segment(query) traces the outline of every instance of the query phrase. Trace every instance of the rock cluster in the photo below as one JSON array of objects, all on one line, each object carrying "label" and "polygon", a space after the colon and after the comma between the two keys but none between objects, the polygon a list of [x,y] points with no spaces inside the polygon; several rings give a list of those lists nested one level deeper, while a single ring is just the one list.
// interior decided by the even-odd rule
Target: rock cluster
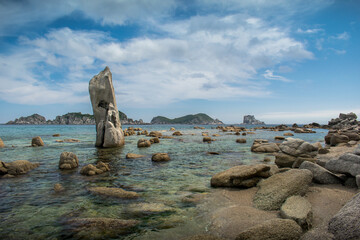
[{"label": "rock cluster", "polygon": [[265,123],[256,119],[255,119],[254,115],[245,115],[243,118],[243,124],[256,125],[261,125],[265,124]]},{"label": "rock cluster", "polygon": [[357,115],[354,113],[352,112],[347,114],[341,113],[340,113],[338,118],[332,119],[328,122],[329,127],[332,129],[342,129],[351,127],[360,125],[359,124],[359,122],[355,119],[357,119]]},{"label": "rock cluster", "polygon": [[89,91],[93,110],[96,124],[96,129],[97,133],[96,138],[96,147],[118,147],[124,145],[124,135],[122,130],[117,106],[115,96],[114,90],[112,82],[112,75],[109,68],[107,67],[101,72],[92,78],[89,83]]},{"label": "rock cluster", "polygon": [[315,162],[317,160],[313,158],[317,155],[318,147],[305,141],[301,139],[291,138],[287,138],[279,145],[279,149],[282,151],[276,155],[275,163],[280,167],[299,167],[302,162],[307,161]]},{"label": "rock cluster", "polygon": [[101,174],[110,170],[109,165],[105,163],[101,162],[98,162],[95,167],[93,164],[89,164],[85,166],[81,169],[80,174],[90,176]]}]

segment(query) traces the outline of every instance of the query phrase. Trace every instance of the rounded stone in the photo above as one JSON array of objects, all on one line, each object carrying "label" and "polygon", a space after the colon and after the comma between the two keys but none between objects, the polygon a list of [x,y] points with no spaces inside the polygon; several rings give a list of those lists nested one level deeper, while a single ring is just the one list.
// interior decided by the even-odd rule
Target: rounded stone
[{"label": "rounded stone", "polygon": [[70,152],[64,152],[60,154],[59,168],[62,169],[73,169],[78,167],[79,165],[79,161],[77,157],[74,153]]}]

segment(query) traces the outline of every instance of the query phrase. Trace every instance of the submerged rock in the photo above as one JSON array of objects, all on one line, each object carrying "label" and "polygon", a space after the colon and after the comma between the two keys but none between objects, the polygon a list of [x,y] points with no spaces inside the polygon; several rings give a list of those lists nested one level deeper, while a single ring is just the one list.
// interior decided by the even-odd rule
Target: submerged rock
[{"label": "submerged rock", "polygon": [[170,156],[166,153],[155,153],[154,155],[153,153],[152,160],[152,161],[157,162],[171,161],[170,160]]},{"label": "submerged rock", "polygon": [[101,174],[105,172],[110,170],[109,165],[107,163],[99,162],[95,166],[91,164],[89,164],[85,166],[81,169],[80,174],[90,176]]},{"label": "submerged rock", "polygon": [[287,171],[276,174],[262,181],[258,184],[259,188],[254,197],[253,202],[254,206],[260,209],[265,210],[278,210],[287,198],[293,195],[304,195],[307,191],[309,186],[312,181],[312,175],[311,171],[304,169],[299,170],[297,169],[292,169]]},{"label": "submerged rock", "polygon": [[296,196],[290,196],[281,207],[280,211],[280,215],[284,218],[289,219],[291,219],[295,221],[305,230],[307,230],[311,228],[312,224],[312,216],[313,216],[311,204],[304,197]]},{"label": "submerged rock", "polygon": [[328,231],[333,234],[334,234],[335,240],[351,240],[360,239],[360,193],[358,193],[342,208],[340,210],[330,221],[328,227]]},{"label": "submerged rock", "polygon": [[146,147],[150,147],[151,146],[151,142],[149,140],[143,139],[139,139],[137,145],[138,148]]},{"label": "submerged rock", "polygon": [[116,237],[117,235],[132,232],[133,228],[140,223],[138,220],[129,220],[109,218],[77,218],[70,220],[66,223],[69,225],[71,231],[77,233],[76,238],[79,239],[102,239],[110,237]]},{"label": "submerged rock", "polygon": [[54,184],[54,187],[53,188],[55,192],[61,192],[65,190],[63,186],[59,183]]},{"label": "submerged rock", "polygon": [[91,193],[106,196],[119,198],[130,199],[134,199],[139,197],[139,195],[135,192],[127,191],[120,188],[106,187],[93,187],[88,189]]},{"label": "submerged rock", "polygon": [[38,167],[41,164],[37,163],[32,163],[26,160],[17,160],[9,163],[7,163],[0,161],[0,176],[3,175],[14,175],[12,176],[20,175],[24,174],[33,169]]},{"label": "submerged rock", "polygon": [[36,136],[38,137],[34,137],[32,140],[31,146],[34,147],[44,146],[44,143],[40,136]]},{"label": "submerged rock", "polygon": [[79,161],[77,157],[74,153],[70,152],[64,152],[60,154],[59,168],[62,169],[73,169],[78,167],[79,165]]},{"label": "submerged rock", "polygon": [[89,83],[89,91],[93,110],[96,124],[96,129],[97,133],[96,138],[96,147],[118,147],[124,145],[124,135],[121,126],[113,85],[112,80],[112,75],[109,68],[107,67],[101,72],[92,78]]},{"label": "submerged rock", "polygon": [[174,209],[170,207],[169,207],[162,203],[136,203],[132,204],[129,204],[126,210],[126,212],[130,213],[134,215],[150,215],[157,214],[161,213],[174,211]]},{"label": "submerged rock", "polygon": [[145,157],[145,155],[142,155],[133,153],[129,153],[126,155],[126,159],[134,159],[138,158]]},{"label": "submerged rock", "polygon": [[271,168],[269,165],[261,164],[255,165],[246,165],[236,166],[229,169],[216,174],[211,178],[211,187],[230,187],[245,188],[249,188],[255,186],[261,179],[269,177],[273,174],[271,172]]},{"label": "submerged rock", "polygon": [[287,219],[272,219],[263,223],[250,228],[242,232],[237,236],[236,240],[295,240],[300,238],[302,231],[299,225],[295,221]]}]

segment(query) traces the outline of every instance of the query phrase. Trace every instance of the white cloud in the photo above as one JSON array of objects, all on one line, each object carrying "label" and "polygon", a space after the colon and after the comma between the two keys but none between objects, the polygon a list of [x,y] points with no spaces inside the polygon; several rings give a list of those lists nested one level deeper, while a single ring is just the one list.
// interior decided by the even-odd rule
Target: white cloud
[{"label": "white cloud", "polygon": [[266,70],[264,74],[263,73],[264,78],[271,80],[275,80],[285,82],[290,82],[292,81],[282,76],[276,75],[274,75],[272,70]]},{"label": "white cloud", "polygon": [[359,113],[360,109],[329,109],[327,110],[312,111],[304,112],[299,111],[295,112],[273,112],[267,113],[257,116],[257,118],[269,123],[273,123],[277,122],[282,123],[286,122],[289,123],[296,121],[298,122],[296,123],[309,123],[309,121],[318,121],[322,123],[326,123],[333,118],[337,118],[339,115],[339,113],[347,113],[352,112]]},{"label": "white cloud", "polygon": [[344,32],[340,34],[335,35],[337,36],[333,36],[330,38],[341,40],[347,40],[351,37],[350,36],[347,32]]},{"label": "white cloud", "polygon": [[[259,18],[251,18],[240,13],[223,17],[212,15],[194,17],[165,24],[153,23],[153,28],[162,33],[162,37],[141,37],[122,42],[112,38],[108,33],[97,31],[75,31],[68,28],[50,30],[46,35],[34,39],[20,38],[21,46],[9,54],[0,56],[1,61],[12,64],[7,67],[2,67],[0,74],[0,98],[7,101],[29,104],[63,103],[88,101],[86,86],[91,77],[107,65],[111,68],[119,102],[128,106],[155,106],[186,99],[219,99],[249,97],[266,97],[272,93],[263,85],[254,80],[259,69],[270,68],[278,64],[313,58],[313,54],[305,49],[302,43],[290,37],[288,31],[275,26],[270,26]],[[274,75],[269,69],[266,78],[275,80],[290,81],[283,77]],[[25,91],[22,95],[16,91]],[[19,90],[19,85],[25,89]]]},{"label": "white cloud", "polygon": [[329,48],[330,50],[339,55],[343,55],[346,54],[346,50],[340,50],[332,48]]},{"label": "white cloud", "polygon": [[317,33],[322,32],[325,30],[320,28],[310,29],[304,30],[300,28],[298,28],[297,31],[298,33],[307,34],[313,34]]}]

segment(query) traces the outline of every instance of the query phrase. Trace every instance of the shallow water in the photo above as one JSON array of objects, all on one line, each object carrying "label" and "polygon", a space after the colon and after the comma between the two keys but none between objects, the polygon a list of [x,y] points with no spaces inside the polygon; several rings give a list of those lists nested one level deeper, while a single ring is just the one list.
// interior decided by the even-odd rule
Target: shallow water
[{"label": "shallow water", "polygon": [[[95,126],[14,126],[0,125],[0,136],[7,147],[0,149],[0,160],[6,162],[23,159],[32,162],[39,162],[40,166],[25,175],[9,179],[0,179],[0,230],[2,239],[59,239],[82,238],[69,231],[65,222],[74,217],[105,217],[140,220],[141,224],[128,234],[115,236],[116,239],[157,239],[169,239],[167,235],[182,237],[206,230],[206,223],[199,218],[200,214],[193,204],[186,204],[182,202],[183,197],[191,194],[211,192],[210,183],[211,176],[218,172],[239,164],[251,164],[263,162],[265,154],[255,154],[249,150],[255,138],[267,139],[273,142],[274,137],[285,133],[259,130],[253,135],[241,136],[229,135],[207,126],[203,130],[195,129],[190,125],[174,125],[185,135],[167,139],[160,139],[160,144],[154,144],[149,148],[137,149],[137,141],[145,136],[131,136],[126,138],[124,147],[115,149],[99,149],[95,147]],[[142,196],[136,200],[120,200],[91,195],[86,189],[93,186],[120,187],[124,189],[138,192]],[[153,215],[134,215],[127,211],[129,204],[142,203],[162,203],[171,208],[169,212]],[[98,176],[90,177],[80,175],[79,171],[85,164],[94,163],[101,160],[110,164],[111,171]],[[72,171],[59,171],[58,166],[60,154],[65,151],[73,152],[79,157],[80,168]],[[310,142],[322,142],[327,131],[316,129],[317,133],[311,134],[295,134],[295,138],[300,138]],[[165,163],[153,163],[150,156],[157,152],[168,152],[172,161]],[[136,126],[151,131],[157,130],[171,137],[170,125],[148,125],[146,126]],[[202,142],[201,132],[222,135],[210,144]],[[29,147],[33,136],[41,136],[46,146],[35,148]],[[124,159],[128,152],[146,155],[146,157],[138,159]],[[66,191],[56,194],[52,189],[55,183],[61,183]],[[79,143],[58,143],[54,140],[70,139],[69,138],[79,139]],[[238,138],[247,138],[247,144],[239,144],[234,141]],[[221,155],[208,155],[210,151],[219,152]],[[61,137],[51,137],[58,132]]]}]

